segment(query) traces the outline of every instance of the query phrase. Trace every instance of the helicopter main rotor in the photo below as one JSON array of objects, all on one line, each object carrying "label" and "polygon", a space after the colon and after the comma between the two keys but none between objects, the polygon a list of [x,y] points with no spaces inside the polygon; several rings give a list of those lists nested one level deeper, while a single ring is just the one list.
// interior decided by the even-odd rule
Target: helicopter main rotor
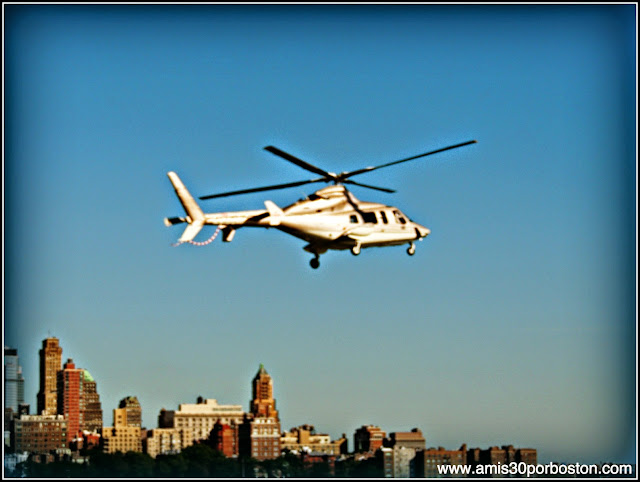
[{"label": "helicopter main rotor", "polygon": [[281,184],[260,187],[240,190],[208,195],[199,197],[203,200],[257,192],[289,188],[308,184],[321,182],[339,184],[347,184],[354,185],[384,192],[392,193],[397,191],[388,188],[370,185],[357,182],[350,179],[351,177],[394,165],[410,161],[452,149],[461,147],[478,142],[475,140],[474,140],[450,146],[391,162],[372,167],[368,167],[351,171],[343,172],[339,174],[329,172],[311,164],[273,146],[266,146],[264,149],[308,171],[321,176],[318,178]]}]

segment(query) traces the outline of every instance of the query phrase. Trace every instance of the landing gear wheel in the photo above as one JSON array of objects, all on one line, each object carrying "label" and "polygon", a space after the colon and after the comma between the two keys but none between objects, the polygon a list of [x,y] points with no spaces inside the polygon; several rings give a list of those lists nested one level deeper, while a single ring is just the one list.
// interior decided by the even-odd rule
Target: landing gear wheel
[{"label": "landing gear wheel", "polygon": [[413,243],[411,243],[409,247],[407,249],[407,253],[409,256],[413,256],[415,253],[415,244]]},{"label": "landing gear wheel", "polygon": [[355,256],[359,255],[361,250],[361,246],[358,244],[356,245],[351,247],[351,253]]},{"label": "landing gear wheel", "polygon": [[310,265],[313,269],[317,269],[319,267],[320,263],[319,264],[319,260],[317,257],[310,260]]}]

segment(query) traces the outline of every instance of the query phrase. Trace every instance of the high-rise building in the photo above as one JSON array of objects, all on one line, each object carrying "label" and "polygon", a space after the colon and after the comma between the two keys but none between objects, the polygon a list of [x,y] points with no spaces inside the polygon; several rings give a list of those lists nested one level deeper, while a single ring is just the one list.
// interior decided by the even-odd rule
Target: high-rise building
[{"label": "high-rise building", "polygon": [[258,372],[252,382],[252,391],[253,397],[250,404],[250,415],[245,418],[244,424],[240,427],[239,442],[241,455],[247,455],[259,460],[272,459],[280,456],[280,423],[273,393],[273,381],[261,363]]},{"label": "high-rise building", "polygon": [[63,368],[57,374],[57,392],[58,398],[57,405],[58,413],[65,416],[68,422],[68,442],[72,440],[82,431],[97,432],[102,426],[102,409],[95,381],[88,371],[75,366],[72,359],[68,359]]},{"label": "high-rise building", "polygon": [[392,432],[390,435],[389,440],[384,444],[390,447],[400,447],[411,448],[415,450],[425,449],[425,439],[422,433],[417,427],[408,432]]},{"label": "high-rise building", "polygon": [[14,426],[12,438],[12,445],[16,452],[24,452],[44,454],[48,454],[50,451],[67,447],[67,420],[61,415],[22,415],[14,420]]},{"label": "high-rise building", "polygon": [[473,466],[480,465],[491,465],[517,463],[523,462],[529,464],[537,464],[537,450],[528,448],[514,448],[513,445],[503,445],[502,447],[494,446],[484,449],[475,448],[467,450],[467,464]]},{"label": "high-rise building", "polygon": [[83,410],[81,410],[84,375],[84,370],[75,367],[73,360],[69,358],[57,375],[57,406],[58,414],[63,415],[68,422],[68,443],[77,435],[84,423]]},{"label": "high-rise building", "polygon": [[39,352],[40,376],[40,384],[39,391],[37,395],[37,414],[54,415],[58,414],[57,405],[57,372],[61,370],[62,362],[62,349],[59,344],[59,340],[53,336],[45,339]]},{"label": "high-rise building", "polygon": [[241,405],[219,405],[216,399],[207,399],[205,400],[200,397],[196,404],[180,404],[178,411],[167,411],[163,409],[160,415],[159,420],[161,428],[175,428],[181,430],[182,436],[182,447],[185,448],[192,445],[195,441],[208,439],[215,424],[219,421],[224,424],[231,425],[238,425],[242,424],[246,414],[243,410]]},{"label": "high-rise building", "polygon": [[167,410],[163,407],[160,411],[158,418],[158,428],[174,428],[175,412],[174,410]]},{"label": "high-rise building", "polygon": [[417,450],[414,461],[414,476],[421,478],[429,478],[442,477],[438,468],[445,465],[450,466],[456,465],[462,466],[467,464],[467,447],[465,443],[457,450],[447,450],[442,447]]},{"label": "high-rise building", "polygon": [[99,395],[97,391],[97,384],[91,375],[87,370],[84,370],[83,396],[84,408],[84,423],[83,430],[94,433],[99,432],[103,425],[103,412],[101,407],[101,403]]},{"label": "high-rise building", "polygon": [[174,454],[179,453],[182,449],[182,434],[180,430],[175,428],[158,428],[154,429],[148,430],[142,441],[143,445],[143,451],[153,458],[163,454]]},{"label": "high-rise building", "polygon": [[259,370],[252,382],[252,399],[250,409],[250,413],[256,417],[269,417],[278,418],[278,414],[275,405],[275,400],[273,397],[273,382],[271,377],[267,372],[262,364],[260,364]]},{"label": "high-rise building", "polygon": [[19,417],[20,411],[24,405],[24,381],[16,349],[5,346],[4,351],[4,440],[6,446],[10,445],[12,425],[13,419]]},{"label": "high-rise building", "polygon": [[340,439],[332,442],[328,434],[318,434],[313,426],[308,424],[293,428],[288,432],[281,433],[281,450],[288,450],[293,453],[299,454],[306,453],[333,455],[347,454],[347,441],[344,436]]},{"label": "high-rise building", "polygon": [[382,447],[386,434],[386,433],[376,426],[370,425],[364,425],[355,431],[354,436],[354,450],[356,453],[361,452],[375,452],[377,449]]},{"label": "high-rise building", "polygon": [[19,364],[17,349],[11,348],[4,346],[4,409],[10,408],[13,414],[18,414],[20,405],[24,403],[24,379],[22,375],[22,370]]},{"label": "high-rise building", "polygon": [[142,427],[142,411],[141,406],[136,396],[129,396],[122,399],[119,403],[119,408],[125,410],[126,414],[126,422],[128,426]]},{"label": "high-rise building", "polygon": [[219,420],[214,426],[214,427],[210,434],[209,443],[213,449],[218,451],[227,457],[239,456],[239,434],[238,427],[235,425],[224,424]]},{"label": "high-rise building", "polygon": [[407,478],[414,477],[414,471],[412,471],[412,462],[416,456],[416,450],[409,447],[399,446],[395,446],[392,448],[393,460],[393,478]]},{"label": "high-rise building", "polygon": [[[113,427],[103,427],[102,432],[102,436],[103,450],[108,453],[120,452],[125,453],[129,451],[142,452],[142,437],[143,433],[140,426],[140,422],[137,416],[142,412],[138,402],[138,410],[131,411],[133,415],[133,420],[129,423],[128,416],[130,412],[128,409],[134,408],[132,400],[127,408],[127,399],[135,399],[137,404],[137,397],[127,397],[118,404],[121,408],[113,409]],[[145,431],[144,435],[147,435]]]}]

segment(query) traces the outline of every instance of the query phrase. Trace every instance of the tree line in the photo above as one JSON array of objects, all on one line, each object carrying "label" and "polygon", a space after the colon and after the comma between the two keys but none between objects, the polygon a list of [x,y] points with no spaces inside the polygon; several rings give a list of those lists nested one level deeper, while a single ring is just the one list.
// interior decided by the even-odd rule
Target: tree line
[{"label": "tree line", "polygon": [[336,462],[334,471],[327,461],[311,463],[305,462],[298,454],[286,453],[276,459],[261,461],[251,458],[227,458],[220,452],[204,444],[197,444],[186,448],[179,453],[158,455],[155,459],[144,453],[134,452],[108,454],[96,448],[85,452],[86,463],[80,463],[64,460],[47,463],[38,463],[31,460],[17,465],[13,474],[7,473],[6,476],[48,478],[234,478],[274,477],[319,478],[344,477],[359,478],[380,476],[379,464],[373,459],[358,462],[351,458]]}]

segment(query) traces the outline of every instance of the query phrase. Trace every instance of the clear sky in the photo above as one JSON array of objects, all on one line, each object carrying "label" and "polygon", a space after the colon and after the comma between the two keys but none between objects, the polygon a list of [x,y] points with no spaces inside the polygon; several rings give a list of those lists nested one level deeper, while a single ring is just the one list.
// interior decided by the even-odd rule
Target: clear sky
[{"label": "clear sky", "polygon": [[[283,430],[306,422],[336,438],[345,432],[353,449],[353,431],[363,424],[378,424],[386,433],[421,428],[430,447],[511,445],[538,448],[539,460],[572,462],[635,461],[636,451],[636,5],[364,5],[338,6],[4,5],[4,325],[5,345],[17,348],[26,381],[26,397],[35,412],[38,387],[38,350],[47,335],[59,337],[66,358],[89,370],[97,382],[107,426],[120,398],[137,395],[147,428],[157,427],[157,413],[203,397],[249,407],[251,380],[262,362],[272,377]],[[352,187],[357,198],[393,205],[433,232],[410,258],[402,247],[326,253],[318,270],[310,269],[303,242],[275,230],[240,229],[232,243],[172,247],[183,226],[165,227],[162,218],[184,214],[165,173],[174,169],[195,196],[314,177],[262,149],[271,144],[329,171],[339,172],[383,163],[473,139],[479,143],[358,177],[359,181],[398,189],[394,195]],[[322,186],[312,186],[201,202],[205,212],[263,208],[266,198],[283,207]],[[197,239],[206,240],[215,229],[207,226]]]}]

